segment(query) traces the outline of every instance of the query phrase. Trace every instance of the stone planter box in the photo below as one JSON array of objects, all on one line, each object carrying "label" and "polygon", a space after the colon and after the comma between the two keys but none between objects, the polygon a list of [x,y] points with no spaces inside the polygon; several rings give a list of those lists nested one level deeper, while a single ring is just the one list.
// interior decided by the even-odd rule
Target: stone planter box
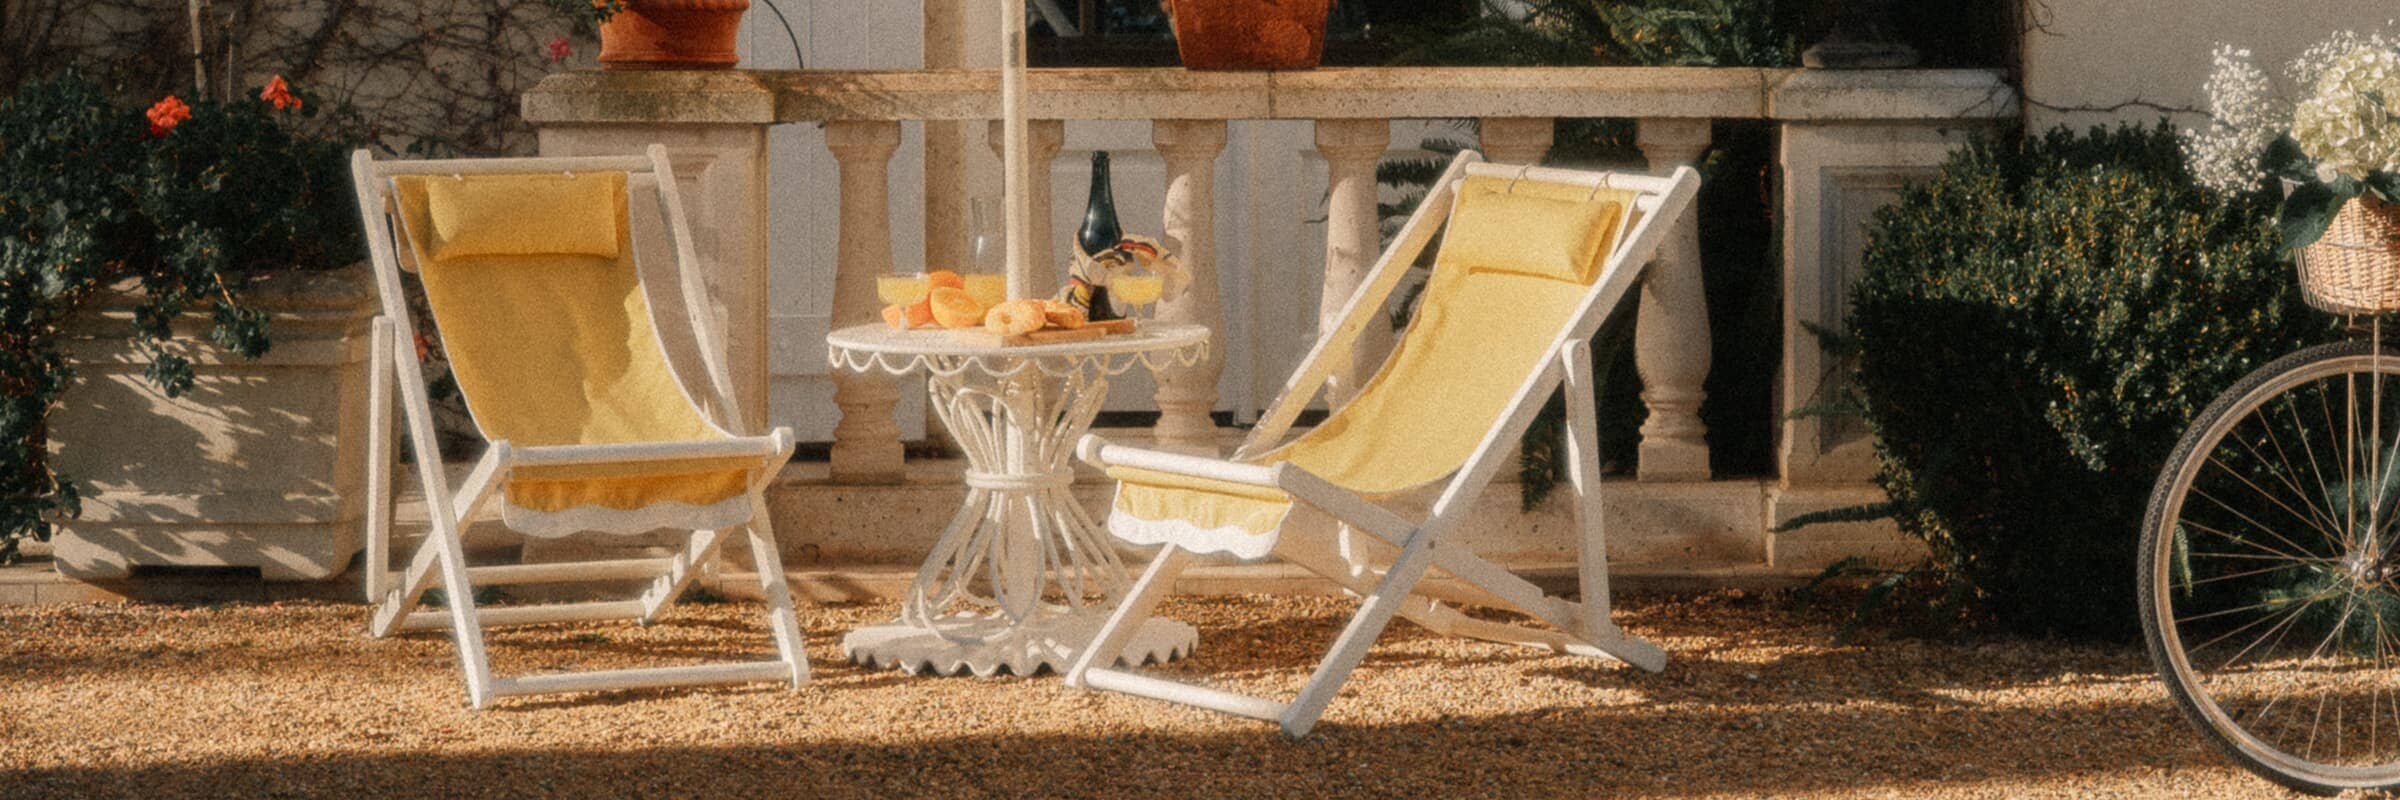
[{"label": "stone planter box", "polygon": [[57,471],[76,480],[84,492],[83,514],[57,526],[53,557],[62,575],[82,579],[125,578],[139,566],[256,567],[266,580],[316,580],[341,574],[360,549],[365,479],[367,384],[365,366],[376,307],[371,274],[363,266],[334,271],[293,273],[260,280],[249,293],[250,301],[270,314],[271,350],[255,362],[222,352],[205,340],[206,314],[186,314],[169,348],[191,360],[197,377],[192,391],[172,400],[143,377],[150,359],[128,342],[134,297],[126,293],[104,296],[63,330],[63,350],[78,374],[51,420],[49,450]]}]

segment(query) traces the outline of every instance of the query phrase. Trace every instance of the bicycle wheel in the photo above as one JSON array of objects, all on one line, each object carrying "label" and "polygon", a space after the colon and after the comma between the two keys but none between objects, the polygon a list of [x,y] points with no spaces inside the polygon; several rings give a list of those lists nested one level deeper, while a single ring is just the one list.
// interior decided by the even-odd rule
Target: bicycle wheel
[{"label": "bicycle wheel", "polygon": [[2393,564],[2394,508],[2400,499],[2400,352],[2354,341],[2308,348],[2249,374],[2210,405],[2180,441],[2152,493],[2141,546],[2140,595],[2145,636],[2155,665],[2184,713],[2220,747],[2247,768],[2290,788],[2319,794],[2400,785],[2400,587]]}]

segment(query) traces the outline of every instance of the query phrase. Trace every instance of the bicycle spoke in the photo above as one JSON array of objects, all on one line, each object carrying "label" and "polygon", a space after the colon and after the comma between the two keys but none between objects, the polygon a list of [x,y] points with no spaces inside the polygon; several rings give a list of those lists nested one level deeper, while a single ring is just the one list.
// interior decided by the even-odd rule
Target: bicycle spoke
[{"label": "bicycle spoke", "polygon": [[2214,465],[2277,506],[2329,538],[2334,538],[2334,534],[2308,515],[2294,509],[2275,494],[2271,493],[2212,456],[2207,463]]},{"label": "bicycle spoke", "polygon": [[[2270,415],[2249,415],[2241,421],[2254,423],[2266,435],[2268,443],[2275,450],[2276,462],[2283,468],[2270,471],[2292,490],[2294,496],[2305,498],[2310,495],[2297,481],[2297,473],[2276,429],[2269,419]],[[2308,508],[2322,525],[2328,526],[2339,524],[2312,502]],[[2227,437],[2233,438],[2262,463],[2267,460],[2248,440],[2233,435]]]},{"label": "bicycle spoke", "polygon": [[2388,366],[2376,341],[2325,345],[2279,360],[2247,377],[2195,423],[2159,480],[2144,533],[2145,622],[2161,674],[2195,723],[2211,731],[2243,765],[2298,786],[2332,790],[2400,785],[2400,636],[2400,580],[2383,556],[2400,548],[2400,401],[2382,373]]}]

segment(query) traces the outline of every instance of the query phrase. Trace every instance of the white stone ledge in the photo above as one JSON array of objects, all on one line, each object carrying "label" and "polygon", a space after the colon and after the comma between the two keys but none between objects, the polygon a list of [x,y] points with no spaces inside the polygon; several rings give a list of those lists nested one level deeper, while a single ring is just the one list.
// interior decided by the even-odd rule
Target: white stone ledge
[{"label": "white stone ledge", "polygon": [[2017,94],[1995,70],[1792,70],[1767,95],[1767,117],[1788,121],[1925,121],[1953,119],[1985,121],[2018,116]]},{"label": "white stone ledge", "polygon": [[[1039,119],[1108,120],[1173,119],[1284,119],[1512,117],[1757,118],[1800,120],[1988,120],[2015,117],[2016,95],[1997,70],[1889,70],[1849,71],[1737,68],[1623,68],[1371,67],[1282,72],[1195,72],[1177,68],[1038,69],[1030,72],[1029,116]],[[981,70],[836,71],[735,71],[696,72],[573,72],[550,75],[523,97],[523,114],[536,125],[674,124],[766,124],[847,120],[982,120],[999,115],[997,73]]]}]

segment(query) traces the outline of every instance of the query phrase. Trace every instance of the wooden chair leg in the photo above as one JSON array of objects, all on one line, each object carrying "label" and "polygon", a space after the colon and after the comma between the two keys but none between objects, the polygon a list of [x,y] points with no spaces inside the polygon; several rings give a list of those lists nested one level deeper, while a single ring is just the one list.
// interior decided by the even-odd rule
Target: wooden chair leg
[{"label": "wooden chair leg", "polygon": [[639,624],[648,625],[655,621],[659,615],[676,601],[694,578],[716,558],[724,538],[718,530],[696,530],[687,545],[672,558],[667,571],[652,581],[650,586],[640,598],[643,610],[638,619]]},{"label": "wooden chair leg", "polygon": [[797,688],[809,681],[811,669],[805,651],[805,639],[798,625],[777,542],[769,522],[763,496],[754,496],[754,522],[749,526],[748,540],[759,579],[769,624],[782,657],[791,667],[792,687]]},{"label": "wooden chair leg", "polygon": [[1566,435],[1569,487],[1573,494],[1574,518],[1577,530],[1579,595],[1587,627],[1597,630],[1608,622],[1611,605],[1598,450],[1597,390],[1590,361],[1590,343],[1579,341],[1561,349],[1565,376],[1563,391],[1567,405]]},{"label": "wooden chair leg", "polygon": [[1362,661],[1367,651],[1404,604],[1432,561],[1432,545],[1430,532],[1421,531],[1411,536],[1374,591],[1363,599],[1359,609],[1304,686],[1299,696],[1285,711],[1281,721],[1283,732],[1290,738],[1299,739],[1310,731],[1351,671]]},{"label": "wooden chair leg", "polygon": [[1064,677],[1066,686],[1084,688],[1088,671],[1096,667],[1106,669],[1112,666],[1161,600],[1171,593],[1174,580],[1189,563],[1191,552],[1170,544],[1163,547],[1093,639],[1076,658]]},{"label": "wooden chair leg", "polygon": [[445,591],[445,603],[450,614],[454,638],[458,645],[472,706],[479,709],[487,707],[496,698],[494,683],[485,646],[483,629],[478,619],[473,587],[455,523],[449,524],[444,520],[437,523],[433,533],[439,582]]},{"label": "wooden chair leg", "polygon": [[394,441],[393,364],[397,336],[392,320],[379,315],[373,322],[368,359],[368,408],[365,535],[361,570],[367,603],[382,602],[391,584],[390,559],[392,522],[394,501],[393,448]]}]

